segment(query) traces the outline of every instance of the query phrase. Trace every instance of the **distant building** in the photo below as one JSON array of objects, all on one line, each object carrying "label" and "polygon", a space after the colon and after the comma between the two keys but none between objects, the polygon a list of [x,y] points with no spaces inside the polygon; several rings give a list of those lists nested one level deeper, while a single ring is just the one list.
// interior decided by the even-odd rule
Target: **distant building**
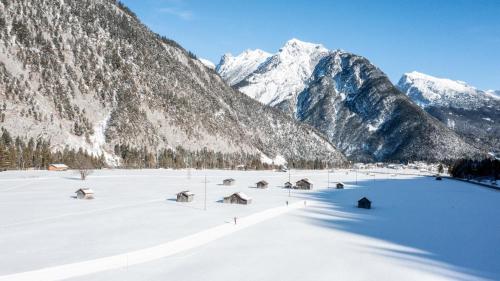
[{"label": "distant building", "polygon": [[64,171],[68,170],[68,166],[64,164],[60,163],[55,163],[53,164],[49,164],[48,169],[50,171]]},{"label": "distant building", "polygon": [[336,185],[336,189],[344,189],[344,183],[340,182],[339,181]]},{"label": "distant building", "polygon": [[313,189],[313,185],[312,183],[309,179],[305,178],[296,182],[296,187],[294,188],[299,189],[309,190]]},{"label": "distant building", "polygon": [[189,191],[182,191],[177,194],[177,202],[189,202],[193,201],[194,197],[195,194]]},{"label": "distant building", "polygon": [[266,180],[262,180],[256,183],[257,188],[263,188],[261,189],[268,188],[268,182],[264,181]]},{"label": "distant building", "polygon": [[89,188],[80,188],[75,192],[76,194],[76,198],[79,199],[94,199],[94,191]]},{"label": "distant building", "polygon": [[229,179],[224,179],[223,181],[223,185],[228,186],[234,185],[235,181],[235,179],[231,178],[227,178]]},{"label": "distant building", "polygon": [[365,197],[364,197],[359,200],[358,201],[358,208],[371,209],[371,201]]},{"label": "distant building", "polygon": [[437,176],[435,179],[440,181],[441,179],[442,181],[442,177],[441,176]]},{"label": "distant building", "polygon": [[245,194],[241,192],[236,192],[238,193],[234,193],[231,195],[226,197],[225,196],[223,201],[224,203],[237,204],[242,204],[246,205],[252,203],[252,198]]},{"label": "distant building", "polygon": [[293,188],[293,184],[289,182],[287,182],[284,184],[284,188]]}]

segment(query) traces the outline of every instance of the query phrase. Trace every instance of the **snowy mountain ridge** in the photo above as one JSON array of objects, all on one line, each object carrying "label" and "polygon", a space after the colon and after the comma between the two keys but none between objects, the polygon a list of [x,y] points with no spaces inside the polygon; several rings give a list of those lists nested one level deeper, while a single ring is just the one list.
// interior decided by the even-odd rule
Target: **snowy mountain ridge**
[{"label": "snowy mountain ridge", "polygon": [[415,103],[424,108],[431,105],[448,106],[463,108],[479,108],[495,99],[499,99],[499,97],[494,95],[494,91],[485,92],[467,84],[466,82],[435,77],[415,71],[411,72],[405,73],[399,81],[397,86],[400,90],[408,95]]},{"label": "snowy mountain ridge", "polygon": [[[272,106],[277,106],[281,108],[286,108],[291,102],[291,107],[293,108],[297,94],[305,88],[306,84],[314,69],[319,60],[330,52],[326,48],[319,44],[304,42],[294,38],[286,42],[282,48],[276,53],[269,57],[256,67],[253,64],[251,68],[242,65],[239,71],[242,73],[239,77],[246,77],[237,83],[233,83],[240,91],[264,104]],[[218,69],[229,68],[236,72],[239,70],[235,65],[225,63],[223,58],[220,63]],[[231,84],[232,81],[225,80]],[[224,74],[220,75],[224,78]]]},{"label": "snowy mountain ridge", "polygon": [[224,54],[215,69],[220,75],[228,84],[232,86],[240,82],[253,72],[264,62],[272,55],[268,53],[259,49],[255,50],[246,50],[242,53],[237,56],[233,56],[232,54],[228,53]]}]

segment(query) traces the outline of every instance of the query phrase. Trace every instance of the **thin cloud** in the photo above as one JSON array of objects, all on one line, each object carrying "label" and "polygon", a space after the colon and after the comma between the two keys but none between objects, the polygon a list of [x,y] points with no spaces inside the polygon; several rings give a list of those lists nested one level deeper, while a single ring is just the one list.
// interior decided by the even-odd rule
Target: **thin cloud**
[{"label": "thin cloud", "polygon": [[170,7],[168,8],[162,8],[159,10],[160,12],[169,14],[174,15],[184,20],[192,20],[194,15],[193,15],[192,11],[187,10],[183,10],[175,8]]}]

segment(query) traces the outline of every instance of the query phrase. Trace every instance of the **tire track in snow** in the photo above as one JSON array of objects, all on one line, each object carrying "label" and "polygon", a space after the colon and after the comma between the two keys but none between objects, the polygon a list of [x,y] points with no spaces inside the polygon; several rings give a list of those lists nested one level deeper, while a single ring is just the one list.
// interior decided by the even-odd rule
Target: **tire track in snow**
[{"label": "tire track in snow", "polygon": [[62,280],[86,275],[103,271],[121,268],[144,263],[171,256],[206,244],[252,226],[259,223],[276,217],[293,210],[305,207],[304,201],[300,201],[287,206],[277,207],[253,214],[243,218],[239,218],[236,225],[228,223],[215,227],[175,240],[151,247],[125,253],[96,259],[40,269],[7,275],[0,276],[0,281],[37,281],[41,280],[48,281]]}]

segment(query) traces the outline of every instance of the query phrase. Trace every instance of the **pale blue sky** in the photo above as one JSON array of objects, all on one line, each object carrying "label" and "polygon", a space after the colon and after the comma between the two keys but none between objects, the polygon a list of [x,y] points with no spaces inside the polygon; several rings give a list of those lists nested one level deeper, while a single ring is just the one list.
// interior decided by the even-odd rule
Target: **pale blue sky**
[{"label": "pale blue sky", "polygon": [[122,0],[138,17],[154,31],[176,41],[199,56],[217,63],[221,55],[226,52],[238,54],[246,49],[259,48],[272,53],[277,51],[288,39],[293,38],[321,44],[330,49],[343,49],[366,57],[388,74],[395,83],[404,72],[415,70],[436,76],[465,81],[481,89],[500,89],[500,0],[376,0],[315,0],[238,0]]}]

